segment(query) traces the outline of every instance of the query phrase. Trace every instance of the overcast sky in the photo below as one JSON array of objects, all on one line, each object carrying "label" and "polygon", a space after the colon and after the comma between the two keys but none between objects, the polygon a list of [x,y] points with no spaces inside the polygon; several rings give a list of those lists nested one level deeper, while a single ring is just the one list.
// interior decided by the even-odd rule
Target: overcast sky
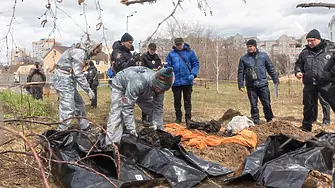
[{"label": "overcast sky", "polygon": [[[332,16],[335,15],[335,9],[319,8],[303,8],[295,9],[296,5],[301,2],[314,2],[310,0],[305,1],[299,0],[247,0],[246,4],[241,0],[207,0],[213,12],[213,16],[205,16],[203,12],[198,9],[196,0],[185,0],[182,4],[183,10],[179,9],[174,16],[178,19],[187,22],[197,23],[213,28],[222,36],[229,36],[239,33],[246,37],[256,36],[263,40],[268,39],[277,39],[280,35],[285,34],[292,36],[299,37],[311,29],[316,28],[321,31],[322,37],[328,38],[328,24]],[[114,40],[119,39],[126,30],[126,16],[132,12],[137,11],[129,20],[129,33],[136,39],[135,43],[138,44],[139,40],[145,40],[155,29],[158,23],[173,11],[173,0],[157,0],[158,2],[154,4],[134,5],[127,6],[120,4],[120,0],[100,0],[101,7],[103,8],[102,17],[104,24],[107,29],[106,33],[107,39],[111,45]],[[48,22],[44,28],[40,24],[41,20],[36,19],[44,13],[47,0],[17,0],[15,19],[12,26],[14,39],[17,46],[21,47],[25,47],[28,51],[32,52],[32,41],[36,41],[42,38],[47,38],[52,29],[53,25],[50,15],[48,15]],[[62,12],[57,10],[57,23],[56,40],[64,45],[69,45],[80,40],[83,32],[75,23]],[[82,7],[78,5],[77,0],[64,0],[57,5],[67,13],[85,30],[85,20],[81,13],[83,12]],[[1,0],[0,15],[0,38],[6,36],[14,4],[14,0]],[[100,40],[102,37],[102,30],[96,31],[95,26],[98,22],[98,14],[95,5],[94,0],[86,0],[87,5],[86,12],[88,23],[91,27],[88,32],[95,38]],[[0,56],[1,60],[5,56],[6,46],[3,39],[0,43]],[[9,34],[9,44],[13,43]],[[334,2],[331,0],[323,0],[323,2]]]}]

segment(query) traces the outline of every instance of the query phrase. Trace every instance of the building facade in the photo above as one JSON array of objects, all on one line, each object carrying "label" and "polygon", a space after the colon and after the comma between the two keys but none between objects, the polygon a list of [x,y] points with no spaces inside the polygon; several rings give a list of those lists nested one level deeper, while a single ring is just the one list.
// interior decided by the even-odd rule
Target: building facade
[{"label": "building facade", "polygon": [[16,49],[11,52],[11,65],[17,64],[21,59],[29,56],[29,55],[25,48],[23,48],[17,47]]},{"label": "building facade", "polygon": [[33,50],[32,57],[35,57],[39,59],[39,60],[43,60],[43,58],[47,52],[49,52],[53,47],[54,46],[59,46],[62,44],[57,42],[56,43],[55,39],[47,39],[43,38],[38,41],[32,42],[32,46]]}]

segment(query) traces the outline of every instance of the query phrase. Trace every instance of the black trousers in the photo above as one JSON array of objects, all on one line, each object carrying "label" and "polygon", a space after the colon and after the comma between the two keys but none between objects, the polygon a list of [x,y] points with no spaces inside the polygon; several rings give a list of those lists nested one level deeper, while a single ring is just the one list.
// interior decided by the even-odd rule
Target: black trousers
[{"label": "black trousers", "polygon": [[273,114],[271,106],[270,93],[268,86],[266,85],[267,86],[259,87],[247,87],[247,91],[251,109],[251,115],[254,121],[259,121],[259,115],[258,102],[258,98],[259,98],[261,102],[263,107],[263,111],[265,116],[265,118],[267,121],[271,121],[273,118]]},{"label": "black trousers", "polygon": [[303,112],[303,123],[302,121],[303,126],[307,128],[311,128],[312,127],[312,123],[317,119],[317,115],[318,111],[317,112],[318,99],[319,97],[323,110],[324,116],[324,120],[326,120],[330,121],[330,108],[329,110],[330,106],[334,112],[335,108],[335,83],[325,83],[327,84],[319,85],[305,85],[303,91],[303,103],[304,107]]},{"label": "black trousers", "polygon": [[30,86],[30,92],[33,98],[37,99],[38,100],[43,100],[43,86],[41,87],[36,86],[32,86],[31,88]]},{"label": "black trousers", "polygon": [[186,86],[173,86],[172,89],[174,96],[174,105],[176,117],[176,119],[180,120],[182,119],[181,102],[182,95],[183,95],[184,103],[185,115],[185,119],[187,120],[191,120],[191,112],[192,110],[191,97],[193,89],[192,90],[192,85],[188,85]]},{"label": "black trousers", "polygon": [[[330,106],[321,95],[322,94],[318,93],[318,98],[320,102],[322,108],[323,116],[323,123],[330,123]],[[316,104],[314,108],[314,119],[315,117],[314,121],[317,121],[318,113],[318,105],[316,101]]]},{"label": "black trousers", "polygon": [[97,107],[97,96],[98,98],[97,93],[97,88],[95,87],[93,87],[91,88],[95,95],[95,97],[92,101],[91,99],[91,107]]}]

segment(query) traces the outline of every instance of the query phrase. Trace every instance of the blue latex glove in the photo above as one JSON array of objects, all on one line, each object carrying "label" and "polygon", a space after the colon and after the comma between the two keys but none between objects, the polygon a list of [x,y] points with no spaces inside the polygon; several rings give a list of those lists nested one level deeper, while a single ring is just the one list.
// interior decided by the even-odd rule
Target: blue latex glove
[{"label": "blue latex glove", "polygon": [[191,81],[195,80],[194,79],[194,75],[192,74],[190,75],[189,75],[188,79]]}]

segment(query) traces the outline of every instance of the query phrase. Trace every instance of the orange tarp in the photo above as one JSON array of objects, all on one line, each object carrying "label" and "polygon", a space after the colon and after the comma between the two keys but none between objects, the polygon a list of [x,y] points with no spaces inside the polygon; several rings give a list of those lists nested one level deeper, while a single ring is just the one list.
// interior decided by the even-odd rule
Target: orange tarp
[{"label": "orange tarp", "polygon": [[183,127],[178,124],[172,123],[173,124],[169,124],[165,125],[165,130],[175,136],[181,135],[182,137],[182,141],[185,145],[198,148],[199,149],[205,148],[207,147],[216,146],[223,143],[234,143],[239,144],[245,146],[249,148],[255,148],[257,144],[257,136],[253,131],[247,130],[245,129],[238,133],[238,135],[230,137],[223,137],[211,135],[207,134],[207,133],[196,130],[192,131],[187,129]]}]

